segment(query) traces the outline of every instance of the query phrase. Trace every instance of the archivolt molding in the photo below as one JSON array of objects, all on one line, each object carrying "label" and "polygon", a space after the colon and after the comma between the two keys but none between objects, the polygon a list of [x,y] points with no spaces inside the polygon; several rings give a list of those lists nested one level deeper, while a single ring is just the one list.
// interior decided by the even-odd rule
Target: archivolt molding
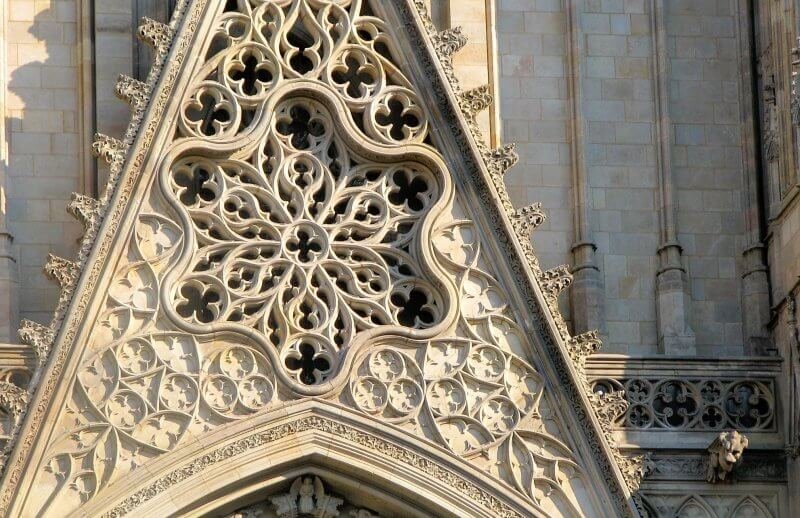
[{"label": "archivolt molding", "polygon": [[[240,2],[217,18],[211,49],[180,104],[175,139],[163,155],[158,185],[144,202],[88,342],[88,351],[57,428],[61,435],[47,451],[35,485],[51,495],[39,511],[76,509],[145,462],[173,451],[187,440],[302,395],[323,394],[441,445],[506,483],[544,512],[576,515],[597,504],[583,467],[559,422],[543,378],[529,362],[530,343],[515,321],[502,287],[482,257],[479,233],[454,198],[448,174],[429,137],[430,115],[393,57],[397,53],[381,20],[361,11],[361,0]],[[133,106],[132,123],[122,143],[100,137],[97,150],[114,165],[108,189],[98,205],[88,203],[88,227],[96,229],[111,195],[118,197],[82,282],[93,287],[134,186],[206,2],[197,0],[187,15],[185,34],[175,44],[146,128],[138,128],[163,63],[160,58],[146,84],[122,77],[116,91]],[[562,339],[570,337],[557,310],[557,292],[569,282],[566,269],[540,272],[527,233],[541,219],[538,207],[514,212],[502,181],[502,172],[516,161],[512,148],[490,151],[483,148],[494,186],[541,287]],[[52,329],[62,320],[78,277],[76,269],[54,267],[66,286]],[[66,347],[59,348],[41,393],[50,394],[65,359]],[[445,60],[461,41],[457,32],[437,36],[436,49]],[[0,509],[6,509],[22,468],[18,462],[8,472]],[[558,351],[537,301],[530,302],[550,351]],[[601,399],[600,423],[609,423],[618,402]],[[78,335],[80,319],[72,318],[60,341],[69,344]],[[465,94],[467,115],[485,101],[478,91]],[[70,310],[80,316],[90,304],[88,288]],[[122,174],[122,158],[137,135],[140,142]],[[578,418],[590,424],[579,396],[571,395]],[[85,262],[95,230],[87,235],[77,265]],[[39,404],[29,422],[41,423],[45,405]],[[564,383],[570,384],[570,367],[558,366]],[[624,494],[612,483],[620,508],[625,508]],[[28,432],[19,449],[30,449],[33,434]],[[602,458],[604,445],[596,441],[589,446]]]},{"label": "archivolt molding", "polygon": [[[87,514],[114,517],[136,512],[147,514],[163,506],[162,501],[167,498],[177,513],[189,513],[201,506],[206,510],[226,503],[225,499],[209,503],[205,495],[226,494],[228,486],[237,483],[239,491],[247,490],[248,484],[259,486],[258,480],[280,475],[288,468],[300,465],[307,469],[317,463],[351,470],[353,480],[367,476],[372,484],[379,481],[401,490],[415,491],[421,507],[435,507],[457,515],[514,517],[519,516],[551,516],[540,508],[525,503],[487,476],[441,450],[383,424],[320,400],[308,400],[260,415],[249,422],[210,435],[201,443],[193,443],[118,481],[104,495],[82,508]],[[234,469],[240,474],[240,480],[235,481],[217,475]],[[195,488],[188,493],[181,488]]]}]

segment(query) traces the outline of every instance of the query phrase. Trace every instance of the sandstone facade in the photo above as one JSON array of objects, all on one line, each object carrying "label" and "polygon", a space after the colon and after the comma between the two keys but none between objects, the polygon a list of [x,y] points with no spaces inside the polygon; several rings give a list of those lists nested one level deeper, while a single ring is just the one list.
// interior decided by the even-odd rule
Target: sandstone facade
[{"label": "sandstone facade", "polygon": [[[559,301],[566,337],[598,330],[604,349],[586,361],[586,382],[597,392],[627,400],[627,410],[608,424],[609,440],[628,456],[649,452],[653,460],[640,492],[643,505],[659,516],[792,516],[797,513],[798,475],[798,322],[795,298],[800,265],[800,234],[797,69],[797,8],[793,1],[709,0],[430,0],[426,6],[438,31],[460,26],[469,42],[451,60],[462,91],[494,97],[495,103],[473,115],[484,151],[515,142],[520,163],[504,176],[510,201],[516,209],[540,202],[547,217],[531,235],[544,287],[561,285],[569,263],[572,283]],[[11,0],[0,6],[0,99],[6,122],[0,130],[0,342],[0,380],[25,389],[39,358],[30,347],[17,345],[20,319],[49,323],[62,291],[43,274],[50,253],[67,258],[78,257],[83,227],[64,210],[74,192],[100,198],[113,168],[113,143],[100,148],[112,156],[111,165],[91,155],[95,131],[123,140],[131,113],[113,94],[119,73],[146,82],[155,51],[135,37],[141,16],[167,23],[176,3],[159,1]],[[707,448],[723,429],[744,433],[749,441],[733,485],[706,483]],[[319,480],[351,509],[371,508],[348,494],[349,486],[319,472]]]}]

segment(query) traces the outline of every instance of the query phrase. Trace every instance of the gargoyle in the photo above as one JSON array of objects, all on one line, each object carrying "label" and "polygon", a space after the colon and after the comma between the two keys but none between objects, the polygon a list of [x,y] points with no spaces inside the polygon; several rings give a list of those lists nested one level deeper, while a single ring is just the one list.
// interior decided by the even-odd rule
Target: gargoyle
[{"label": "gargoyle", "polygon": [[708,482],[715,483],[719,481],[725,481],[728,476],[732,471],[734,467],[740,460],[744,451],[749,445],[747,437],[734,430],[735,431],[721,432],[708,448],[709,454],[709,459],[707,477]]}]

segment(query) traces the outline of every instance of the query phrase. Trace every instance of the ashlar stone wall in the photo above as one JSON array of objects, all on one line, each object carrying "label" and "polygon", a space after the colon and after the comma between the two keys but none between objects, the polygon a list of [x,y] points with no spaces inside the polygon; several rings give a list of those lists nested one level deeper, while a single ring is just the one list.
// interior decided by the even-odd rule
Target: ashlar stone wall
[{"label": "ashlar stone wall", "polygon": [[[5,145],[8,153],[4,162],[6,199],[4,210],[8,229],[14,240],[12,249],[18,271],[19,284],[15,292],[3,295],[16,301],[20,317],[49,322],[60,290],[43,276],[42,267],[49,251],[68,258],[74,254],[81,227],[65,211],[71,192],[83,190],[82,152],[80,138],[82,110],[80,106],[78,8],[75,0],[10,0],[5,7],[5,43],[6,65],[0,76],[5,93],[4,115],[7,133]],[[16,341],[16,322],[3,330],[0,341]]]},{"label": "ashlar stone wall", "polygon": [[[501,108],[504,141],[520,142],[521,165],[509,174],[516,204],[541,201],[548,210],[548,223],[534,235],[534,245],[545,266],[580,262],[581,249],[596,248],[593,260],[600,286],[597,294],[605,316],[594,321],[607,335],[606,351],[639,355],[664,352],[658,320],[681,319],[690,343],[681,353],[735,356],[743,353],[741,259],[744,246],[743,191],[744,174],[741,105],[743,97],[739,82],[740,42],[738,2],[595,0],[568,2],[561,0],[499,0],[497,35],[499,43]],[[657,279],[666,266],[684,270],[681,288],[686,295],[675,310],[662,302],[659,310]]]}]

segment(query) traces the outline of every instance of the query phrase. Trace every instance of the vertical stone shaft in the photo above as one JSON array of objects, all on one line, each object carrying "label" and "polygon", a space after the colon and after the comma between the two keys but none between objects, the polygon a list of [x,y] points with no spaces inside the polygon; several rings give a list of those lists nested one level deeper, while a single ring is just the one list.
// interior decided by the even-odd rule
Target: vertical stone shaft
[{"label": "vertical stone shaft", "polygon": [[[745,352],[749,354],[764,354],[772,347],[767,327],[770,317],[770,297],[769,272],[765,262],[765,247],[762,241],[764,225],[762,200],[759,182],[760,168],[757,161],[756,148],[759,142],[756,136],[755,111],[753,102],[741,102],[742,147],[744,179],[745,225],[745,240],[746,244],[743,254],[742,292],[743,296],[743,325]],[[740,69],[739,84],[742,99],[749,100],[754,99],[753,82],[753,60],[752,49],[756,43],[751,38],[752,10],[751,0],[739,0],[736,11],[738,20],[736,28],[738,32]]]},{"label": "vertical stone shaft", "polygon": [[13,238],[8,229],[7,224],[6,179],[8,174],[9,158],[8,152],[9,146],[6,130],[7,105],[6,98],[7,85],[5,80],[8,76],[7,69],[7,21],[9,14],[9,7],[7,2],[0,2],[0,110],[3,120],[0,126],[0,342],[16,342],[16,331],[18,316],[18,306],[17,301],[18,291],[17,264],[13,254],[12,245]]},{"label": "vertical stone shaft", "polygon": [[656,281],[656,298],[659,352],[670,355],[696,354],[695,334],[690,325],[691,312],[691,297],[688,284],[688,277],[682,262],[682,249],[677,238],[676,203],[676,192],[671,161],[672,127],[669,111],[669,71],[667,39],[665,16],[665,0],[654,0],[651,6],[650,15],[653,55],[653,80],[655,118],[656,160],[658,171],[658,185],[660,200],[660,245],[658,250],[659,264]]},{"label": "vertical stone shaft", "polygon": [[570,296],[573,326],[576,334],[596,329],[605,334],[606,327],[604,302],[605,296],[601,272],[596,263],[596,247],[589,224],[591,209],[589,205],[589,189],[585,158],[584,120],[582,114],[582,62],[581,57],[583,52],[579,2],[569,2],[566,9],[567,21],[567,45],[569,103],[571,130],[570,148],[571,154],[573,207],[573,213],[575,232],[575,240],[571,248],[573,256],[573,280],[570,290]]}]

